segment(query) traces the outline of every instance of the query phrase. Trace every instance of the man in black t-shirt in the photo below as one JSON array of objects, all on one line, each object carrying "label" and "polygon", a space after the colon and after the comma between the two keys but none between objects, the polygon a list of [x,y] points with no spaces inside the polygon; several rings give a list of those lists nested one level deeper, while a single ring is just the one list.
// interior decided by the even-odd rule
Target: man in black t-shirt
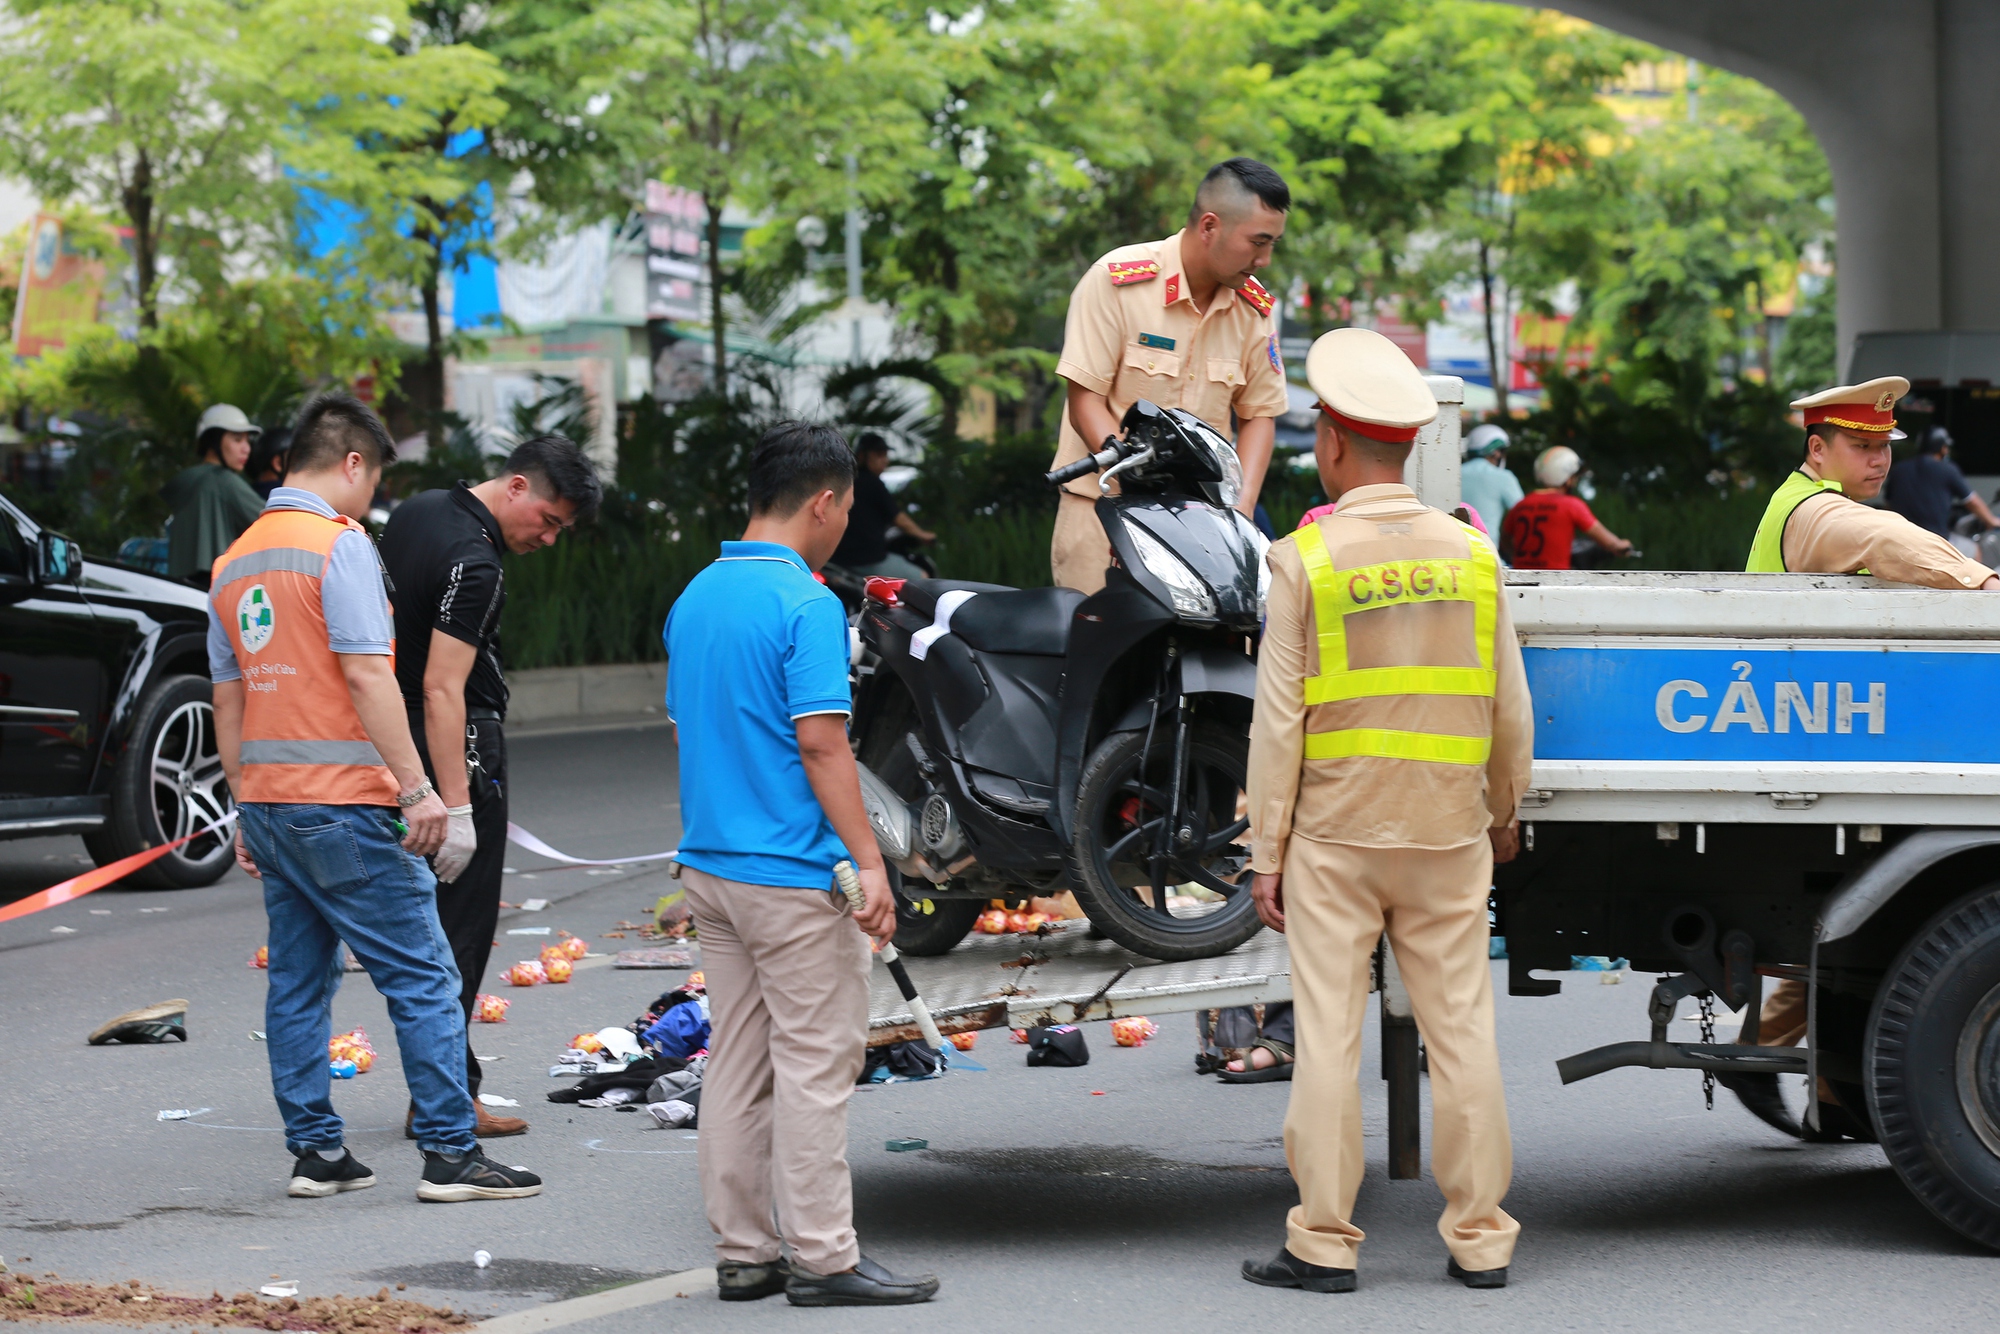
[{"label": "man in black t-shirt", "polygon": [[[508,819],[503,725],[508,697],[498,633],[505,597],[502,552],[526,553],[553,544],[562,531],[593,517],[601,501],[601,486],[592,464],[575,444],[559,436],[541,436],[517,446],[495,479],[420,493],[395,509],[379,544],[382,560],[395,589],[396,674],[427,774],[446,803],[449,822],[445,845],[434,858],[438,913],[461,975],[462,1001],[468,1018],[484,976],[497,924]],[[468,1041],[467,1068],[480,1138],[522,1133],[528,1126],[519,1118],[491,1116],[477,1100],[481,1071]]]},{"label": "man in black t-shirt", "polygon": [[1893,464],[1882,491],[1884,505],[1912,522],[1942,537],[1950,538],[1950,516],[1954,502],[1963,501],[1989,530],[1999,523],[1984,501],[1973,491],[1956,465],[1948,459],[1953,440],[1945,427],[1933,426],[1923,435],[1916,455]]},{"label": "man in black t-shirt", "polygon": [[858,438],[855,448],[857,464],[847,530],[829,562],[862,577],[877,576],[892,578],[927,578],[922,568],[888,550],[888,529],[893,526],[923,542],[936,541],[935,534],[921,527],[892,497],[881,477],[889,462],[889,447],[881,435],[869,431]]}]

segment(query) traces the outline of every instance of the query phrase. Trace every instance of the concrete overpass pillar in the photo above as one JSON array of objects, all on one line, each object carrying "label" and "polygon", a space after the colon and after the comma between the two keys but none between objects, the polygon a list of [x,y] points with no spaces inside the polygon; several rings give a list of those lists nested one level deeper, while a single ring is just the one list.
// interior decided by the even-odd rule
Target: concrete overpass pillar
[{"label": "concrete overpass pillar", "polygon": [[1991,0],[1606,0],[1553,0],[1556,8],[1761,81],[1796,105],[1827,153],[1835,186],[1838,277],[1837,322],[1843,372],[1859,334],[1880,332],[2000,329],[2000,80],[2000,5]]}]

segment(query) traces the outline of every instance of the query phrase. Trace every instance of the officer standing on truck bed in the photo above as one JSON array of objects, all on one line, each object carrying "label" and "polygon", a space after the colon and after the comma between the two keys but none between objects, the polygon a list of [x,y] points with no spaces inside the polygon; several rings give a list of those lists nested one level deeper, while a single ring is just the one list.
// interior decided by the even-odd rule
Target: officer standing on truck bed
[{"label": "officer standing on truck bed", "polygon": [[[1191,412],[1225,435],[1233,435],[1244,475],[1238,509],[1252,517],[1275,440],[1275,419],[1288,410],[1289,400],[1272,312],[1276,301],[1253,274],[1268,264],[1290,208],[1290,189],[1274,169],[1248,158],[1233,158],[1211,168],[1199,186],[1184,229],[1164,240],[1114,249],[1088,270],[1072,292],[1058,374],[1069,383],[1054,467],[1078,461],[1120,432],[1123,415],[1137,399]],[[1091,475],[1063,487],[1052,542],[1053,582],[1091,594],[1103,589],[1111,550],[1095,508],[1099,479]]]},{"label": "officer standing on truck bed", "polygon": [[[1829,389],[1790,404],[1802,413],[1806,432],[1804,461],[1778,486],[1757,529],[1746,568],[1747,572],[1858,573],[1939,589],[2000,591],[1994,571],[1964,556],[1946,540],[1894,512],[1862,504],[1880,492],[1891,467],[1891,442],[1905,437],[1896,427],[1894,405],[1911,388],[1907,378],[1892,376]],[[1753,1027],[1747,1022],[1740,1040],[1766,1046],[1795,1046],[1807,1036],[1807,990],[1803,982],[1785,978],[1765,1003]],[[1785,1105],[1775,1075],[1731,1075],[1721,1079],[1756,1116],[1788,1134],[1804,1133]],[[1821,1086],[1817,1138],[1834,1138],[1861,1127]]]},{"label": "officer standing on truck bed", "polygon": [[1301,1201],[1287,1216],[1288,1242],[1273,1261],[1244,1261],[1243,1277],[1260,1284],[1322,1292],[1353,1292],[1360,1231],[1351,1220],[1363,1166],[1358,1069],[1372,954],[1385,927],[1426,1044],[1434,1097],[1433,1171],[1447,1202],[1441,1223],[1450,1277],[1474,1288],[1503,1287],[1520,1225],[1500,1207],[1511,1178],[1511,1147],[1494,1031],[1487,905],[1493,863],[1516,855],[1516,805],[1531,776],[1533,709],[1492,546],[1476,530],[1422,504],[1401,479],[1417,430],[1436,417],[1438,405],[1410,360],[1380,333],[1348,327],[1320,337],[1307,358],[1308,381],[1321,400],[1314,455],[1334,511],[1272,545],[1267,625],[1260,649],[1248,771],[1254,897],[1260,918],[1292,939],[1296,1058],[1284,1142]]}]

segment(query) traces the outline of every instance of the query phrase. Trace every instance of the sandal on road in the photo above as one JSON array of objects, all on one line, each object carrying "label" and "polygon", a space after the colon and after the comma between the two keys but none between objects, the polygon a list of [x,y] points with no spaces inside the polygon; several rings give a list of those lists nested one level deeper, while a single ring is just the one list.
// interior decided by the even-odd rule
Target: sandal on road
[{"label": "sandal on road", "polygon": [[[1294,1070],[1295,1054],[1291,1044],[1267,1038],[1261,1039],[1245,1052],[1244,1069],[1234,1070],[1225,1068],[1218,1075],[1220,1082],[1238,1084],[1291,1081]],[[1260,1049],[1269,1052],[1272,1063],[1261,1068],[1255,1065],[1254,1053]]]}]

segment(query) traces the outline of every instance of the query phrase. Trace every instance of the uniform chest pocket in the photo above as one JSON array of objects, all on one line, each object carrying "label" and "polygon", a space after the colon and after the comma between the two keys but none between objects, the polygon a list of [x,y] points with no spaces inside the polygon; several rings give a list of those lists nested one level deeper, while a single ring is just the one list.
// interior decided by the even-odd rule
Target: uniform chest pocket
[{"label": "uniform chest pocket", "polygon": [[1228,358],[1208,358],[1206,363],[1208,380],[1212,386],[1218,385],[1225,386],[1230,390],[1243,383],[1245,379],[1241,365],[1237,360]]},{"label": "uniform chest pocket", "polygon": [[1129,369],[1170,380],[1178,377],[1181,369],[1182,359],[1179,353],[1138,346],[1128,346],[1125,353],[1124,364]]}]

